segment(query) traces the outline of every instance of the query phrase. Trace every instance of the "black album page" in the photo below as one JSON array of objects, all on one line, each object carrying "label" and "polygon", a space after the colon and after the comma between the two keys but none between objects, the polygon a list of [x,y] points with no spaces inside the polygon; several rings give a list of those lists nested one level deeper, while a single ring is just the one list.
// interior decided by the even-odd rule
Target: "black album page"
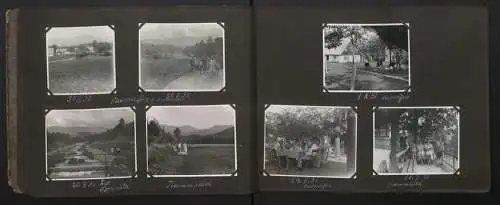
[{"label": "black album page", "polygon": [[257,136],[259,180],[259,189],[267,191],[307,191],[374,192],[406,191],[411,192],[485,192],[489,190],[490,180],[488,79],[488,60],[487,11],[482,7],[403,7],[381,8],[335,8],[263,7],[256,9],[256,40],[258,100],[258,125]]},{"label": "black album page", "polygon": [[17,142],[16,146],[18,183],[24,193],[35,196],[83,196],[151,194],[247,194],[253,191],[252,176],[252,114],[250,54],[250,12],[245,7],[198,7],[55,9],[17,9],[16,66],[17,82]]}]

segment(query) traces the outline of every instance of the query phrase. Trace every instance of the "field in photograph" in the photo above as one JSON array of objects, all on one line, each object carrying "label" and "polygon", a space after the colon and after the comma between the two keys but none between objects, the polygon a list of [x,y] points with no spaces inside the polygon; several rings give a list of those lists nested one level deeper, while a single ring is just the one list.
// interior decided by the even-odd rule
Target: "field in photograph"
[{"label": "field in photograph", "polygon": [[[47,154],[47,165],[49,169],[49,177],[58,179],[65,178],[96,178],[119,176],[131,176],[133,172],[135,155],[133,143],[119,143],[118,147],[122,148],[121,149],[120,153],[109,153],[109,147],[118,145],[108,142],[94,142],[90,143],[86,142],[79,142],[67,145],[57,149],[49,148],[49,152]],[[108,176],[106,174],[108,172]]]},{"label": "field in photograph", "polygon": [[223,87],[223,71],[219,70],[213,75],[202,74],[196,71],[192,71],[189,63],[189,59],[182,59],[170,58],[166,59],[162,58],[156,59],[143,57],[141,60],[141,86],[146,89],[160,90],[167,89],[219,89]]},{"label": "field in photograph", "polygon": [[190,72],[189,61],[188,59],[163,59],[161,58],[157,59],[142,57],[141,60],[141,83],[143,88],[152,89],[163,89],[170,83],[185,74]]},{"label": "field in photograph", "polygon": [[113,66],[113,56],[87,56],[80,58],[68,58],[49,61],[49,89],[55,93],[78,93],[101,92],[110,92],[114,89],[113,84],[114,77]]},{"label": "field in photograph", "polygon": [[164,145],[152,144],[149,148],[149,171],[156,175],[191,175],[214,174],[231,174],[235,168],[235,160],[234,145],[193,146],[188,148],[189,154],[185,156],[179,156],[169,147]]}]

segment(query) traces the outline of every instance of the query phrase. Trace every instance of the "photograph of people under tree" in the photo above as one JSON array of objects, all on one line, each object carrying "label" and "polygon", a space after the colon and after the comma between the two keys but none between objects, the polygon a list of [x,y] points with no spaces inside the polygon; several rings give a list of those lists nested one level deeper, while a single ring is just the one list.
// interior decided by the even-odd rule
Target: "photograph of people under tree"
[{"label": "photograph of people under tree", "polygon": [[328,91],[372,91],[376,92],[381,91],[405,91],[410,87],[409,28],[407,24],[327,24],[323,30],[324,86]]},{"label": "photograph of people under tree", "polygon": [[140,29],[140,85],[144,90],[161,91],[218,91],[224,87],[225,83],[224,68],[225,68],[224,55],[224,29],[222,24],[214,23],[145,23]]},{"label": "photograph of people under tree", "polygon": [[309,176],[339,178],[346,178],[350,177],[355,173],[356,161],[356,137],[357,115],[355,111],[350,107],[314,106],[284,105],[273,105],[266,109],[265,116],[265,143],[264,168],[270,175],[297,176]]},{"label": "photograph of people under tree", "polygon": [[459,113],[458,108],[452,107],[426,107],[404,108],[386,108],[377,108],[374,114],[374,139],[373,170],[380,174],[454,174],[459,168]]},{"label": "photograph of people under tree", "polygon": [[235,171],[237,166],[236,156],[235,135],[235,111],[230,105],[207,105],[205,106],[160,106],[150,108],[147,113],[148,159],[148,171],[155,176],[193,176],[197,175],[204,176],[229,176]]}]

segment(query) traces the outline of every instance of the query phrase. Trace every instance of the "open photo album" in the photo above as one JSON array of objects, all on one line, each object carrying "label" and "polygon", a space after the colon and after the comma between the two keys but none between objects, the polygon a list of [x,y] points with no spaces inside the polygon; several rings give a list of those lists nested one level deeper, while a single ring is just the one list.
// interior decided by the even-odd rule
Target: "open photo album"
[{"label": "open photo album", "polygon": [[6,14],[7,74],[7,122],[9,183],[14,191],[38,197],[160,194],[248,194],[260,191],[378,192],[484,192],[489,190],[490,176],[487,15],[485,9],[472,7],[398,7],[382,9],[354,8],[282,8],[276,7],[250,8],[234,6],[194,6],[190,7],[43,9],[11,9]]}]

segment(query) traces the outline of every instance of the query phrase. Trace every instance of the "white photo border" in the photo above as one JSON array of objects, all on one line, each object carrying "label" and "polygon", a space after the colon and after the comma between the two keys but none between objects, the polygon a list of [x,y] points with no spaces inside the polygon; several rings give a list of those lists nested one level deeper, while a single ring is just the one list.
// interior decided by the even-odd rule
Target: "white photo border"
[{"label": "white photo border", "polygon": [[[372,175],[377,176],[377,175],[384,176],[414,176],[418,175],[427,176],[434,176],[438,175],[451,176],[455,175],[460,174],[461,170],[460,163],[461,160],[460,155],[460,138],[461,126],[460,128],[461,106],[406,106],[408,107],[401,106],[393,107],[383,106],[378,107],[372,107],[372,137],[373,142],[372,153],[375,151],[375,135],[376,137],[375,128],[376,116],[375,114],[378,109],[436,109],[455,109],[457,112],[457,134],[458,140],[457,147],[458,145],[457,167],[456,171],[447,173],[379,173],[375,171],[375,167],[372,168]],[[372,156],[372,166],[373,164],[374,156]]]},{"label": "white photo border", "polygon": [[[322,89],[324,93],[407,93],[411,92],[412,85],[411,82],[411,50],[410,29],[411,31],[410,23],[405,23],[322,23],[322,64],[323,69],[322,76],[323,74],[322,81]],[[329,26],[407,26],[408,46],[408,86],[406,89],[398,90],[343,90],[327,89],[325,84],[326,82],[326,62],[324,50],[325,46],[325,27]]]},{"label": "white photo border", "polygon": [[[238,176],[238,166],[237,135],[236,112],[234,104],[219,104],[217,105],[169,105],[149,106],[146,110],[146,138],[145,136],[146,142],[146,168],[147,178],[184,178],[207,177],[229,177]],[[149,153],[148,136],[147,132],[148,120],[148,113],[149,109],[153,107],[158,108],[167,108],[178,107],[182,108],[197,107],[226,107],[226,106],[230,107],[233,111],[234,125],[234,144],[233,142],[234,148],[234,168],[233,173],[227,174],[210,174],[188,175],[154,175],[150,173],[149,168]]]},{"label": "white photo border", "polygon": [[[132,179],[137,177],[138,168],[137,149],[137,122],[135,108],[131,107],[113,107],[109,108],[101,108],[79,109],[46,109],[44,118],[45,122],[45,174],[45,181],[49,182],[52,181],[86,181],[93,180],[116,179]],[[76,178],[50,178],[48,175],[48,146],[47,141],[48,135],[47,115],[52,111],[89,111],[102,110],[100,111],[109,110],[124,110],[128,108],[132,110],[134,117],[134,157],[135,155],[134,164],[134,171],[133,175],[129,176],[118,176],[110,177]]]},{"label": "white photo border", "polygon": [[[116,65],[116,36],[115,25],[95,25],[91,26],[46,26],[44,31],[45,45],[46,68],[47,94],[53,96],[81,95],[97,95],[115,93],[117,88]],[[106,27],[111,30],[113,34],[112,43],[112,66],[113,86],[110,91],[90,92],[85,92],[79,93],[80,92],[57,93],[53,92],[50,88],[50,74],[49,57],[47,52],[48,48],[47,36],[52,29],[57,28],[95,28],[98,27]]]},{"label": "white photo border", "polygon": [[[140,92],[218,92],[225,91],[227,85],[226,78],[226,63],[227,65],[226,58],[226,24],[223,22],[144,22],[142,23],[138,23],[138,66],[139,70],[138,75],[138,84]],[[222,34],[223,50],[222,54],[223,62],[222,87],[217,89],[147,89],[142,87],[142,81],[141,48],[141,28],[148,24],[175,24],[180,25],[185,24],[185,25],[208,24],[216,24],[221,27],[223,31]]]},{"label": "white photo border", "polygon": [[[340,106],[318,105],[295,105],[273,104],[266,104],[264,112],[263,140],[262,171],[262,176],[269,177],[291,177],[314,178],[337,179],[357,179],[357,162],[358,162],[357,158],[358,138],[358,111],[357,113],[358,106]],[[326,107],[333,108],[348,109],[352,110],[355,118],[355,142],[354,144],[355,148],[354,163],[354,167],[353,172],[348,174],[346,177],[342,176],[320,176],[298,175],[274,174],[267,173],[265,165],[266,163],[266,135],[266,120],[265,116],[268,108],[273,106],[299,107]]]}]

